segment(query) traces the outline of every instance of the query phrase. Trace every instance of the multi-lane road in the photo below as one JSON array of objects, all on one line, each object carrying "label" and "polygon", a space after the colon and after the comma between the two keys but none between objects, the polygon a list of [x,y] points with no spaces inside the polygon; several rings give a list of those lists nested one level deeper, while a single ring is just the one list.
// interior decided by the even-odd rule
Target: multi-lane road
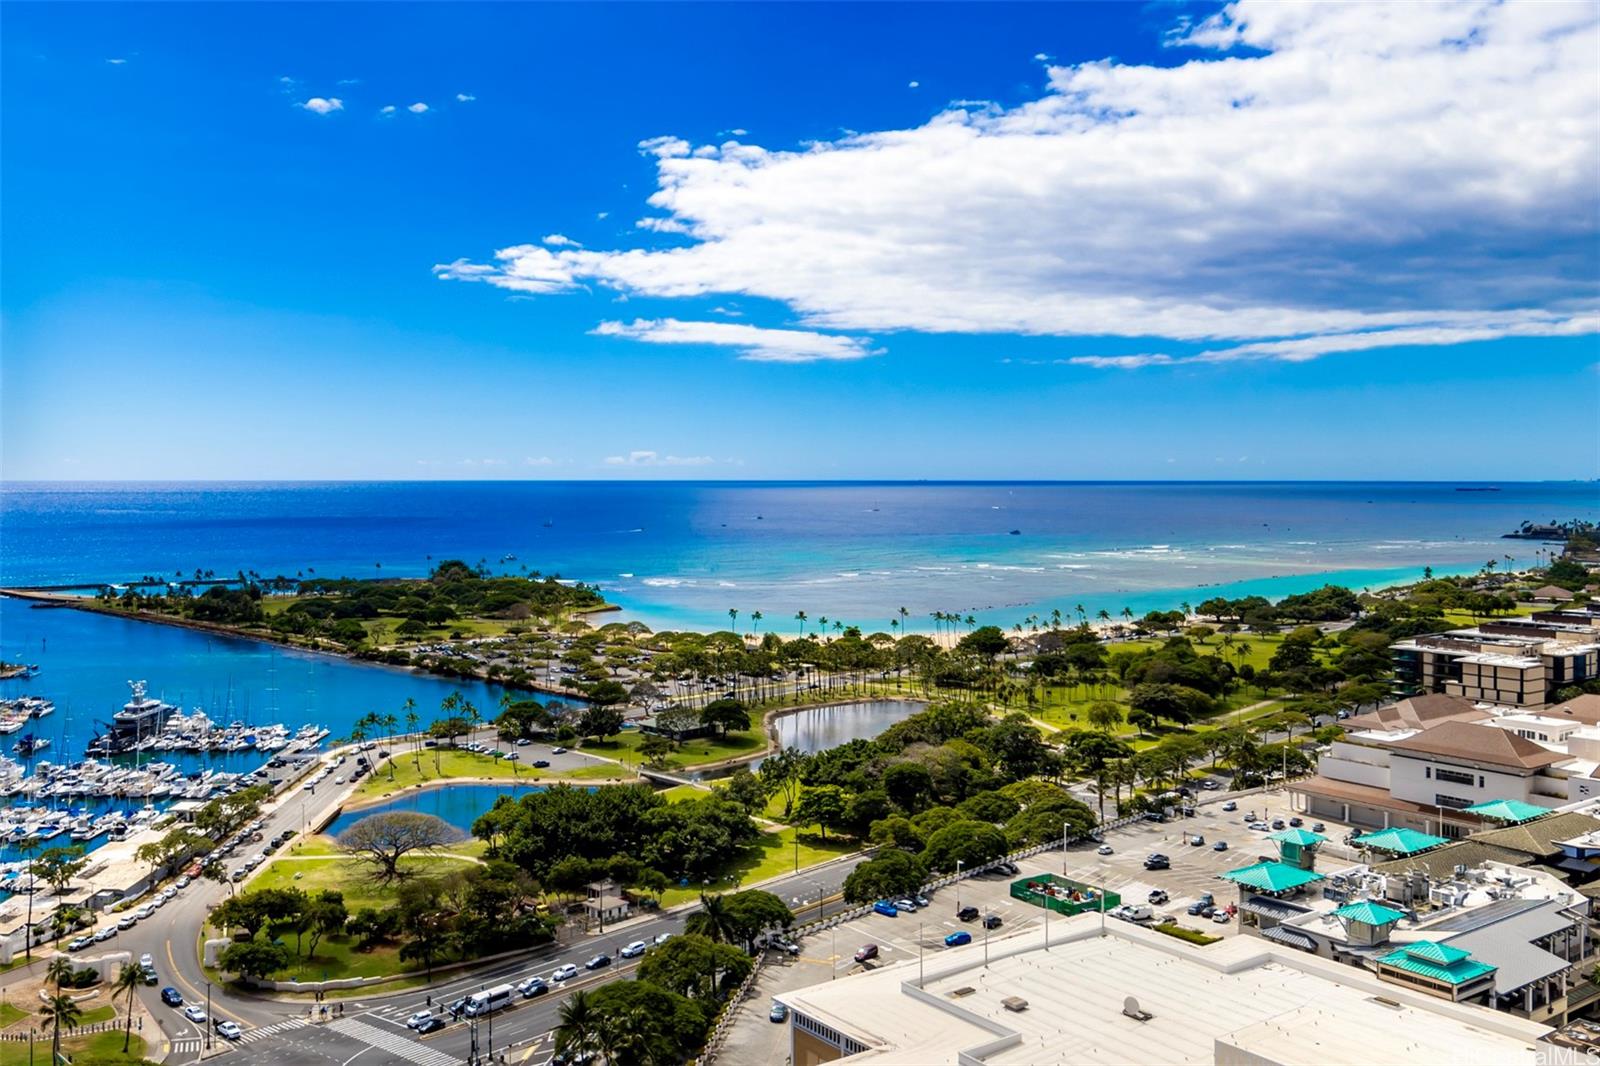
[{"label": "multi-lane road", "polygon": [[[226,1060],[241,1063],[337,1063],[341,1066],[375,1066],[382,1063],[415,1063],[421,1066],[453,1066],[470,1060],[475,1044],[480,1060],[492,1049],[495,1057],[538,1066],[554,1052],[549,1037],[561,1002],[574,990],[629,976],[635,962],[619,958],[617,949],[633,940],[650,941],[661,934],[681,932],[688,910],[648,914],[592,934],[565,928],[558,941],[516,957],[444,975],[426,986],[387,992],[380,986],[368,994],[343,993],[327,998],[327,1016],[307,996],[282,998],[244,994],[209,981],[198,958],[206,913],[228,895],[228,887],[199,879],[133,928],[84,952],[85,958],[116,951],[152,955],[160,979],[158,985],[142,988],[140,995],[159,1031],[143,1030],[154,1056],[165,1039],[168,1063],[189,1064],[228,1046]],[[448,1018],[442,1007],[462,996],[496,984],[544,975],[569,962],[579,967],[579,976],[532,1000],[521,1000],[472,1027],[460,1020],[421,1039],[404,1025],[408,1015],[430,1006]],[[764,885],[808,919],[841,906],[834,899],[857,860],[845,858]],[[323,784],[312,794],[297,785],[274,801],[264,816],[266,837],[324,822],[345,800],[351,787]],[[212,1022],[232,1020],[243,1028],[243,1039],[230,1044],[160,1001],[160,989],[170,985],[179,991],[187,1004],[208,1005]],[[614,958],[611,966],[593,972],[583,969],[584,962],[602,951]],[[22,972],[13,970],[0,984],[18,981]]]}]

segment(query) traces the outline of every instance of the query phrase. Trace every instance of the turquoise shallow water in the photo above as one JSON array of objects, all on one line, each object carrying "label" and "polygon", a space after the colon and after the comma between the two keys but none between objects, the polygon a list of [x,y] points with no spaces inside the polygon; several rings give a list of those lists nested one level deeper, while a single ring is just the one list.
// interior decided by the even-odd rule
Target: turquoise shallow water
[{"label": "turquoise shallow water", "polygon": [[[1477,569],[1488,558],[1530,563],[1537,545],[1498,537],[1525,520],[1600,518],[1600,494],[1593,483],[1503,483],[1490,492],[1432,483],[451,483],[0,484],[0,584],[50,584],[251,569],[265,574],[418,575],[452,556],[508,573],[533,569],[597,583],[631,617],[658,627],[726,628],[733,608],[741,628],[782,631],[814,630],[823,618],[887,632],[903,606],[907,630],[931,630],[933,610],[1009,626],[1033,614],[1168,609],[1215,594],[1279,596],[1334,581],[1360,588],[1414,579],[1427,565],[1442,573]],[[53,698],[62,710],[47,724],[55,758],[73,757],[127,696],[127,680],[146,679],[153,694],[226,720],[324,724],[340,737],[367,711],[399,713],[409,697],[426,723],[448,693],[458,690],[487,711],[497,705],[500,691],[162,626],[137,624],[0,600],[0,657],[45,667],[35,681],[0,683],[0,696],[29,691]]]}]

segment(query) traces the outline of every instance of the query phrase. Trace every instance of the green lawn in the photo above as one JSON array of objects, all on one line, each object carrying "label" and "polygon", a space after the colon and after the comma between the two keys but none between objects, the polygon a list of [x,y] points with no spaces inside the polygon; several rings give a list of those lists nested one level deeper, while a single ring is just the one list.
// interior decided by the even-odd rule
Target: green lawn
[{"label": "green lawn", "polygon": [[[268,864],[245,884],[249,890],[293,887],[309,893],[327,889],[343,892],[346,907],[352,914],[363,908],[383,909],[393,905],[392,891],[369,880],[359,860],[342,857],[297,859],[281,857]],[[331,937],[320,940],[315,957],[300,957],[286,970],[276,975],[279,979],[320,980],[345,977],[374,976],[408,970],[410,965],[400,963],[396,946],[382,946],[367,952],[357,951],[354,937]],[[445,854],[405,857],[400,868],[412,873],[435,872],[470,861],[469,856],[482,852],[483,841],[471,841],[449,848]],[[306,846],[324,845],[332,851],[331,841],[319,837]],[[281,937],[292,953],[296,946],[293,935]]]},{"label": "green lawn", "polygon": [[[63,1052],[72,1058],[73,1066],[138,1066],[149,1061],[145,1058],[146,1044],[138,1035],[132,1036],[127,1054],[122,1051],[124,1035],[121,1031],[109,1031],[87,1037],[63,1039]],[[0,1066],[31,1066],[36,1062],[42,1065],[49,1059],[50,1042],[47,1036],[30,1050],[28,1042],[0,1042]]]},{"label": "green lawn", "polygon": [[[793,872],[796,867],[796,829],[786,827],[781,830],[765,833],[736,858],[729,862],[711,884],[671,888],[662,895],[662,906],[668,907],[697,898],[701,892],[726,892],[783,874]],[[798,865],[801,870],[858,850],[860,845],[852,841],[831,837],[824,841],[810,831],[799,834]]]},{"label": "green lawn", "polygon": [[705,789],[690,785],[677,785],[658,793],[670,802],[677,802],[702,798],[713,794]]},{"label": "green lawn", "polygon": [[105,1005],[84,1011],[78,1025],[89,1025],[109,1021],[118,1016],[117,1010],[111,1005]]},{"label": "green lawn", "polygon": [[409,752],[397,752],[393,761],[394,781],[390,780],[389,766],[383,765],[352,793],[352,799],[359,801],[383,798],[424,782],[472,778],[479,778],[534,783],[550,780],[571,780],[628,779],[634,776],[626,768],[609,763],[597,763],[571,771],[557,772],[524,767],[518,762],[467,751],[442,748],[424,749],[417,759]]},{"label": "green lawn", "polygon": [[[746,731],[731,732],[727,736],[686,741],[665,761],[664,770],[699,766],[728,759],[757,755],[764,751],[767,743],[764,735],[758,728]],[[636,730],[628,730],[614,737],[599,741],[583,740],[582,750],[613,758],[622,759],[635,768],[642,760],[636,752],[644,736]]]},{"label": "green lawn", "polygon": [[0,1028],[6,1028],[28,1016],[26,1012],[19,1008],[13,1003],[8,1001],[0,1004]]}]

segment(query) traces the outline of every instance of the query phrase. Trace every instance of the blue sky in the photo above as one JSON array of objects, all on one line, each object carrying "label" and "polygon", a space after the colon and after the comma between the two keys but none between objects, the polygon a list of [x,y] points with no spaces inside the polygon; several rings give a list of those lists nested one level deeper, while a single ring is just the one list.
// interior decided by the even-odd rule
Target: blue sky
[{"label": "blue sky", "polygon": [[1600,415],[1597,289],[1595,10],[1586,6],[1277,8],[1246,5],[1031,5],[5,5],[2,28],[0,474],[7,478],[1083,478],[1596,477],[1600,460],[1592,433],[1559,448],[1495,447],[1494,429]]}]

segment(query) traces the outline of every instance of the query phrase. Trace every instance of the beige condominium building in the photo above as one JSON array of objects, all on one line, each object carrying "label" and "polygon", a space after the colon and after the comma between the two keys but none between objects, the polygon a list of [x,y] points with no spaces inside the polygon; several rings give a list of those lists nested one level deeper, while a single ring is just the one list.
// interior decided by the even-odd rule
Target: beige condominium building
[{"label": "beige condominium building", "polygon": [[1504,706],[1538,708],[1552,702],[1558,689],[1600,677],[1600,615],[1586,608],[1540,612],[1531,617],[1500,619],[1469,628],[1411,638],[1391,645],[1396,695],[1443,694]]}]

